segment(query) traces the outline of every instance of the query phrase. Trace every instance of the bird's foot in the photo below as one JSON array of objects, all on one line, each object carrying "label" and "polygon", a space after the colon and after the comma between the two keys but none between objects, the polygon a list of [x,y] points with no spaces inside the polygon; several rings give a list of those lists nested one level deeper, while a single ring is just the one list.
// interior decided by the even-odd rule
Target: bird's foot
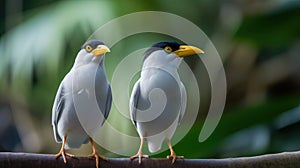
[{"label": "bird's foot", "polygon": [[72,158],[73,157],[75,156],[73,155],[68,153],[67,154],[63,148],[61,151],[60,149],[60,152],[55,155],[55,157],[56,159],[60,157],[61,155],[63,158],[63,160],[65,164],[67,163],[66,156],[68,156]]},{"label": "bird's foot", "polygon": [[149,158],[149,156],[147,155],[143,155],[142,152],[139,152],[135,155],[130,157],[130,160],[134,160],[135,158],[139,158],[139,164],[143,163],[142,162],[142,158]]},{"label": "bird's foot", "polygon": [[171,153],[171,155],[169,155],[168,154],[167,159],[172,159],[172,163],[170,164],[174,164],[177,158],[180,159],[184,159],[184,156],[178,156],[174,153]]},{"label": "bird's foot", "polygon": [[106,157],[102,156],[99,154],[97,153],[99,152],[94,151],[96,152],[91,153],[93,154],[88,155],[88,157],[93,158],[95,158],[96,162],[96,168],[100,167],[99,166],[99,158],[101,158],[103,160],[108,161],[108,159]]}]

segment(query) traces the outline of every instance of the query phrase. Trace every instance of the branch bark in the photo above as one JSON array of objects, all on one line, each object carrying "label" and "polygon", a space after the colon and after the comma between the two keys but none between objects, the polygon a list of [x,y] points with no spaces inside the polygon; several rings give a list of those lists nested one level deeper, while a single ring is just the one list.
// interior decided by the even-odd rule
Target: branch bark
[{"label": "branch bark", "polygon": [[[251,157],[232,158],[220,159],[178,159],[172,166],[170,160],[166,159],[156,158],[144,159],[141,166],[138,163],[138,159],[131,161],[127,158],[109,158],[109,161],[100,160],[100,164],[99,167],[104,168],[117,168],[122,167],[129,168],[154,168],[161,167],[165,168],[172,167],[187,167],[191,168],[195,167],[208,168],[256,168],[260,167],[277,168],[283,167],[288,168],[300,167],[300,152],[284,152],[286,153],[273,154]],[[67,161],[67,165],[64,164],[62,158],[56,159],[53,154],[42,154],[20,153],[12,153],[6,152],[4,153],[0,153],[0,167],[3,168],[47,168],[67,168],[65,167],[74,168],[95,167],[95,163],[94,159],[90,159],[86,157],[80,157],[70,158],[68,157]]]}]

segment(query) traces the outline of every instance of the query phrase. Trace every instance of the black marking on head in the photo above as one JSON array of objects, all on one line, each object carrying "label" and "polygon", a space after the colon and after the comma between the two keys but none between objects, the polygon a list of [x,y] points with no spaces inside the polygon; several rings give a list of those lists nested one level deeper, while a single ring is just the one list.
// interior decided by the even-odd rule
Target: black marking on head
[{"label": "black marking on head", "polygon": [[[86,49],[87,46],[89,46],[93,49],[91,51],[95,49],[98,45],[104,45],[104,43],[98,40],[90,40],[86,42],[81,46],[81,49]],[[86,52],[91,52],[89,51],[88,51]]]},{"label": "black marking on head", "polygon": [[146,49],[144,60],[150,56],[152,52],[153,53],[155,51],[160,50],[164,50],[167,46],[172,48],[172,52],[173,52],[179,49],[180,48],[180,44],[176,42],[161,42],[157,43],[153,45],[147,50]]}]

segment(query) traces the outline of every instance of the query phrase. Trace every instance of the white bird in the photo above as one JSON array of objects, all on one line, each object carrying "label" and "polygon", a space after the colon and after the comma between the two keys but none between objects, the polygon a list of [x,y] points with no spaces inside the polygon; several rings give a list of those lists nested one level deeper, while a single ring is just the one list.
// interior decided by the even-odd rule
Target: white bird
[{"label": "white bird", "polygon": [[88,156],[91,157],[95,157],[96,161],[96,167],[98,168],[99,157],[105,160],[108,160],[106,158],[98,154],[94,145],[93,136],[100,128],[107,117],[110,111],[112,100],[111,88],[107,78],[104,66],[105,53],[110,52],[109,48],[100,41],[96,40],[90,40],[83,44],[80,51],[78,53],[73,66],[69,73],[63,79],[58,89],[55,99],[52,111],[52,125],[56,142],[62,143],[60,152],[56,154],[56,158],[62,156],[65,164],[66,162],[66,155],[71,157],[75,156],[65,152],[65,149],[74,148],[78,148],[83,144],[90,142],[92,147],[93,153]]},{"label": "white bird", "polygon": [[145,52],[144,60],[140,78],[134,85],[130,99],[130,111],[131,119],[136,128],[141,140],[139,149],[136,155],[132,156],[131,159],[139,158],[140,165],[143,157],[148,157],[147,155],[143,155],[142,150],[145,139],[148,143],[148,148],[151,153],[157,152],[161,147],[163,140],[166,140],[171,153],[167,158],[172,158],[172,163],[174,163],[177,158],[183,158],[183,156],[176,156],[170,141],[173,135],[185,112],[187,101],[187,97],[185,88],[179,77],[178,70],[180,64],[183,59],[183,57],[197,54],[204,53],[201,49],[191,46],[181,45],[176,42],[162,42],[155,44]]}]

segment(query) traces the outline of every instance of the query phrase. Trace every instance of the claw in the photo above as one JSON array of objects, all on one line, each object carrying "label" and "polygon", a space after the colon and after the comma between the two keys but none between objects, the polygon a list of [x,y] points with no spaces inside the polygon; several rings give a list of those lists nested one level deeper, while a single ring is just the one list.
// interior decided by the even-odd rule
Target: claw
[{"label": "claw", "polygon": [[107,161],[109,160],[105,157],[98,154],[98,152],[93,152],[92,154],[88,155],[88,157],[93,158],[94,157],[96,161],[96,168],[99,168],[99,158],[101,158],[103,160]]},{"label": "claw", "polygon": [[171,159],[172,157],[172,160],[171,164],[174,164],[177,158],[182,159],[185,157],[183,156],[177,156],[175,152],[172,147],[171,143],[169,139],[166,139],[168,146],[170,150],[171,154],[167,156],[167,159]]},{"label": "claw", "polygon": [[177,158],[180,159],[184,159],[184,156],[177,156],[175,153],[175,152],[172,154],[167,156],[167,159],[171,159],[172,157],[172,161],[171,164],[174,164]]},{"label": "claw", "polygon": [[94,157],[96,161],[96,168],[99,168],[99,158],[101,158],[103,160],[108,161],[108,159],[106,157],[102,156],[99,154],[98,153],[96,150],[93,139],[91,138],[90,137],[90,142],[92,147],[93,153],[89,155],[88,156],[88,157],[93,158]]},{"label": "claw", "polygon": [[142,153],[142,149],[144,142],[144,137],[141,137],[141,140],[140,147],[137,154],[135,155],[130,157],[130,160],[134,160],[135,158],[139,158],[139,164],[143,163],[142,162],[142,158],[149,158],[149,156],[147,155],[143,155]]},{"label": "claw", "polygon": [[65,164],[67,163],[66,156],[68,156],[72,158],[73,156],[74,158],[74,155],[67,153],[66,153],[64,149],[60,151],[60,152],[55,155],[55,157],[56,159],[60,157],[61,155],[63,158],[63,160]]},{"label": "claw", "polygon": [[66,140],[66,136],[64,136],[62,145],[61,149],[55,156],[56,159],[60,157],[61,155],[63,158],[63,160],[65,164],[67,163],[66,156],[73,157],[74,157],[74,155],[67,153],[66,153],[64,148]]},{"label": "claw", "polygon": [[135,158],[139,158],[139,164],[143,163],[142,162],[142,158],[149,158],[149,156],[147,155],[143,155],[141,151],[140,151],[135,155],[130,157],[130,160],[134,160]]}]

